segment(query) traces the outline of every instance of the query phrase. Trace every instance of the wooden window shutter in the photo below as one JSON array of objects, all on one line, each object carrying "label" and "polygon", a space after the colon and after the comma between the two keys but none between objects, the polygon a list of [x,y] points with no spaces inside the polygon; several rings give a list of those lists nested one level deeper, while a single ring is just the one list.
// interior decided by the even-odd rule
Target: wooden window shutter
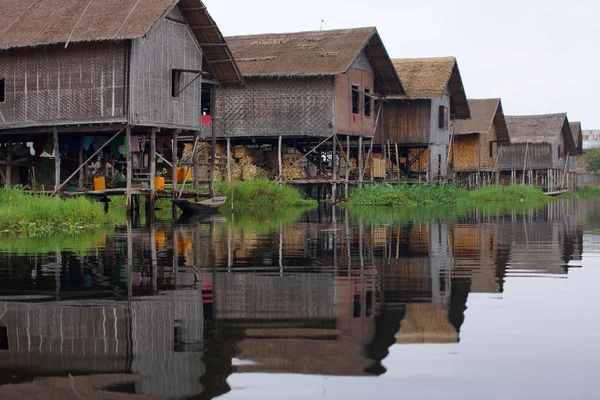
[{"label": "wooden window shutter", "polygon": [[443,106],[439,106],[439,129],[448,129],[448,108],[442,105]]}]

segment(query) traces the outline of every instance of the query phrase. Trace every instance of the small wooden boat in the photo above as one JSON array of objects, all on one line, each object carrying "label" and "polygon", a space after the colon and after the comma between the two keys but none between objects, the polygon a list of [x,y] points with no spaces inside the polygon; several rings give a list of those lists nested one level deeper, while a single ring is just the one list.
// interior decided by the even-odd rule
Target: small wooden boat
[{"label": "small wooden boat", "polygon": [[560,196],[558,195],[564,194],[570,192],[570,190],[558,190],[560,191],[546,192],[545,191],[545,195],[550,196]]},{"label": "small wooden boat", "polygon": [[203,214],[216,213],[221,206],[227,201],[227,197],[216,197],[198,202],[191,201],[187,199],[173,199],[172,202],[183,211],[184,214]]}]

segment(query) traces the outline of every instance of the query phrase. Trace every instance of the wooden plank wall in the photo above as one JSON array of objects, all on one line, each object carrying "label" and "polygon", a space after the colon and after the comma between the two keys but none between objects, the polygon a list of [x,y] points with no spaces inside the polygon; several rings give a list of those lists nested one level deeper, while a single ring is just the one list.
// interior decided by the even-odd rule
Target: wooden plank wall
[{"label": "wooden plank wall", "polygon": [[328,136],[334,133],[335,121],[335,86],[333,78],[309,78],[305,79],[246,79],[245,87],[217,87],[217,101],[215,113],[215,128],[217,136],[223,137],[272,136],[299,136],[303,135],[314,136]]},{"label": "wooden plank wall", "polygon": [[528,147],[526,143],[514,143],[507,145],[503,145],[503,149],[498,164],[498,170],[523,170],[525,162],[525,158],[526,150],[528,155],[526,170],[532,169],[534,170],[539,169],[543,170],[552,168],[553,164],[552,160],[553,156],[551,153],[553,146],[547,143],[530,143]]},{"label": "wooden plank wall", "polygon": [[[380,118],[380,125],[377,131],[385,130],[385,141],[389,139],[391,143],[406,144],[420,144],[429,143],[431,120],[431,100],[391,100],[384,104],[384,118]],[[381,142],[381,139],[378,134],[375,139],[377,144]]]},{"label": "wooden plank wall", "polygon": [[[178,98],[172,97],[172,69],[181,69],[202,70],[202,53],[194,37],[186,25],[169,20],[163,19],[152,30],[148,36],[134,41],[132,45],[132,88],[131,117],[134,125],[154,125],[194,130],[200,127],[200,114],[201,78],[196,80],[181,92]],[[182,89],[192,81],[198,75],[190,73],[183,73],[180,88]]]},{"label": "wooden plank wall", "polygon": [[0,77],[5,77],[6,91],[6,101],[0,104],[0,128],[13,128],[51,124],[79,123],[124,120],[126,115],[126,91],[125,87],[126,65],[126,44],[121,42],[71,44],[66,50],[63,46],[49,46],[5,51],[0,53]]}]

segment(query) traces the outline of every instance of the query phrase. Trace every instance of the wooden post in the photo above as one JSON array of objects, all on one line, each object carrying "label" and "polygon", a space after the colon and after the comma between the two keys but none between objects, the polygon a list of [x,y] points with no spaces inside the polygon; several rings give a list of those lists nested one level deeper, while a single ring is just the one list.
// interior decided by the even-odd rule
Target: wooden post
[{"label": "wooden post", "polygon": [[399,144],[395,143],[396,160],[397,170],[397,179],[399,183],[401,176],[401,174],[399,160],[399,150],[398,145]]},{"label": "wooden post", "polygon": [[79,175],[78,190],[82,190],[84,186],[85,174],[85,167],[81,168],[82,164],[84,164],[85,159],[84,156],[85,156],[84,151],[85,153],[84,144],[84,136],[83,134],[80,135],[79,158],[78,162],[80,169]]},{"label": "wooden post", "polygon": [[370,152],[369,150],[370,156],[371,167],[370,170],[370,181],[373,182],[374,182],[374,164],[373,160],[374,160],[373,154],[373,150],[374,138],[372,138],[370,142]]},{"label": "wooden post", "polygon": [[177,181],[177,173],[178,151],[178,133],[176,130],[173,134],[172,145],[172,198],[175,199],[177,195],[177,190],[178,186]]},{"label": "wooden post", "polygon": [[[389,160],[391,165],[390,172],[390,181],[392,180],[393,170],[393,165],[391,153],[391,147],[390,142],[391,141],[387,140],[387,149],[388,157],[387,157]],[[385,157],[383,158],[384,164],[384,168],[388,169],[387,168],[387,161]]]},{"label": "wooden post", "polygon": [[280,186],[282,184],[283,176],[282,154],[282,135],[279,135],[278,142],[278,161],[279,173],[279,177],[278,181]]},{"label": "wooden post", "polygon": [[332,194],[331,199],[334,204],[336,203],[336,196],[337,182],[336,184],[337,176],[337,150],[336,152],[337,146],[336,142],[337,138],[337,134],[332,139],[332,152],[331,150],[332,158]]},{"label": "wooden post", "polygon": [[230,197],[231,211],[233,214],[234,208],[234,188],[232,176],[231,163],[231,148],[230,139],[228,136],[227,141],[227,166],[228,180],[230,187]]},{"label": "wooden post", "polygon": [[[192,187],[195,192],[198,189],[199,183],[199,170],[198,155],[194,154],[192,162],[193,183]],[[194,134],[195,143],[199,140],[200,135],[200,131],[196,131]]]},{"label": "wooden post", "polygon": [[6,188],[10,188],[12,184],[12,140],[8,143],[7,152],[6,177],[5,178],[6,180]]},{"label": "wooden post", "polygon": [[215,167],[216,159],[216,135],[214,125],[211,128],[212,139],[211,140],[211,148],[210,163],[209,186],[210,197],[212,198],[215,197],[214,186]]},{"label": "wooden post", "polygon": [[348,198],[349,176],[350,174],[351,167],[350,150],[350,138],[348,134],[346,137],[346,165],[345,184],[345,189],[344,187],[345,194],[344,194],[346,201]]},{"label": "wooden post", "polygon": [[55,160],[55,191],[58,191],[60,184],[60,163],[61,165],[59,146],[59,139],[57,127],[53,127],[53,148]]},{"label": "wooden post", "polygon": [[363,187],[364,172],[363,165],[363,158],[364,154],[363,151],[363,139],[361,135],[359,138],[359,144],[358,161],[358,165],[357,165],[359,173],[359,188]]},{"label": "wooden post", "polygon": [[155,182],[156,174],[156,133],[157,129],[153,126],[150,133],[150,151],[149,158],[150,180],[149,184],[150,192],[146,206],[148,215],[150,216],[154,215],[155,202],[156,190]]},{"label": "wooden post", "polygon": [[126,134],[125,143],[126,151],[127,173],[126,180],[127,184],[126,195],[127,196],[126,203],[127,212],[131,212],[132,208],[132,182],[133,168],[131,146],[131,127],[128,125],[126,128]]}]

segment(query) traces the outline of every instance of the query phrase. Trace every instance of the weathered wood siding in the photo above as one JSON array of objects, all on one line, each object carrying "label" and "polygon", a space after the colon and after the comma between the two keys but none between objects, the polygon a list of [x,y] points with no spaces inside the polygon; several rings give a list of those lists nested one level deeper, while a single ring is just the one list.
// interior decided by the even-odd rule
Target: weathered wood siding
[{"label": "weathered wood siding", "polygon": [[[374,127],[377,111],[374,109],[375,103],[371,100],[371,116],[365,116],[365,102],[363,93],[365,89],[369,89],[373,95],[374,89],[374,76],[372,72],[356,69],[350,69],[348,73],[339,75],[335,79],[336,95],[335,99],[336,103],[336,115],[335,128],[338,133],[358,134],[368,136],[372,136],[374,131]],[[359,112],[354,116],[352,112],[352,85],[358,86],[360,91],[359,100]]]},{"label": "weathered wood siding", "polygon": [[0,104],[0,129],[93,122],[122,121],[126,120],[126,68],[127,44],[122,42],[70,44],[66,50],[63,45],[11,50],[0,52],[0,78],[5,78],[6,90],[6,101]]},{"label": "weathered wood siding", "polygon": [[132,46],[132,53],[131,122],[135,125],[150,125],[195,130],[200,126],[200,117],[201,77],[189,84],[198,75],[191,73],[182,73],[180,89],[184,89],[176,99],[172,95],[172,70],[177,69],[202,70],[202,52],[196,40],[187,25],[169,20],[163,18],[146,37],[133,41]]},{"label": "weathered wood siding", "polygon": [[498,166],[498,170],[523,170],[525,163],[525,156],[527,152],[527,160],[526,169],[541,170],[553,168],[553,157],[557,156],[556,152],[551,144],[547,143],[530,143],[528,147],[526,143],[514,143],[502,146],[502,152],[499,159]]},{"label": "weathered wood siding", "polygon": [[335,83],[333,78],[308,78],[304,79],[246,79],[246,84],[242,87],[217,87],[216,97],[215,120],[214,125],[217,136],[222,137],[275,136],[329,136],[335,132]]},{"label": "weathered wood siding", "polygon": [[[429,143],[431,122],[431,100],[392,100],[384,103],[383,118],[380,117],[378,132],[383,128],[385,141],[390,140],[391,143],[406,144],[424,144]],[[381,136],[377,135],[375,139],[377,143],[381,143]]]}]

